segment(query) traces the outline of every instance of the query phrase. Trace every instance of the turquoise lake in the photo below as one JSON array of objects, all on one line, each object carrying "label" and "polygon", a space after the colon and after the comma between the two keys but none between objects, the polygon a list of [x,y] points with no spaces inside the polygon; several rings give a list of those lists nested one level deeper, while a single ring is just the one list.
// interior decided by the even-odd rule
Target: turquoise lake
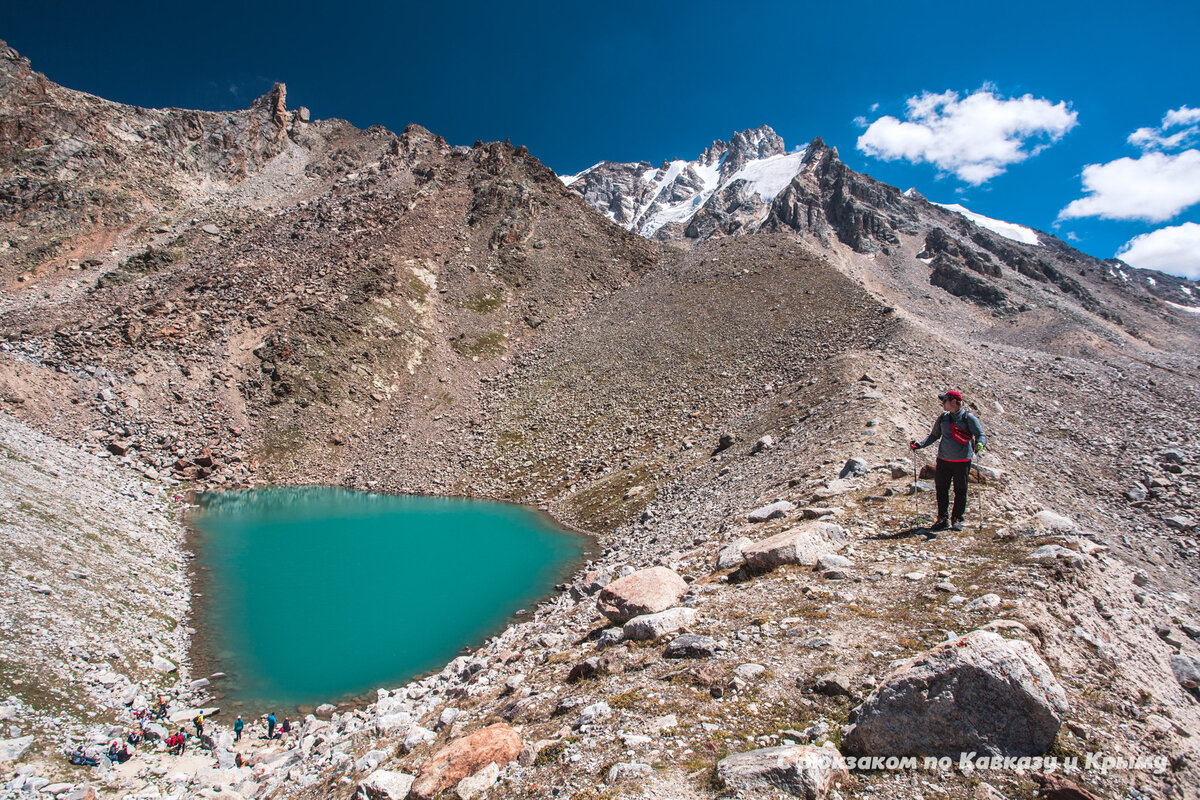
[{"label": "turquoise lake", "polygon": [[254,714],[357,700],[380,687],[390,688],[439,668],[466,647],[476,646],[503,628],[517,610],[529,609],[580,564],[591,540],[557,526],[549,516],[520,506],[471,500],[373,494],[333,488],[299,487],[202,494],[191,521],[194,559],[193,658],[195,674],[227,673],[210,687],[220,704],[232,711]]}]

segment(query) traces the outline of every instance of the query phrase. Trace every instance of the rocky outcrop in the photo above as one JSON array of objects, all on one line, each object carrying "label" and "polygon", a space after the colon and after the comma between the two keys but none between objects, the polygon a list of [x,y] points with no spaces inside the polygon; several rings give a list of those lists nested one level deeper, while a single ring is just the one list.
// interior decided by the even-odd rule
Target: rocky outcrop
[{"label": "rocky outcrop", "polygon": [[719,780],[739,797],[757,798],[778,797],[780,792],[807,800],[819,800],[825,796],[836,782],[850,779],[844,760],[835,748],[789,745],[750,751],[729,756],[718,762],[716,769]]},{"label": "rocky outcrop", "polygon": [[897,232],[916,233],[917,216],[900,191],[851,170],[840,160],[836,148],[829,148],[819,136],[808,145],[802,170],[785,191],[774,200],[769,216],[762,226],[763,230],[774,231],[788,228],[812,234],[820,241],[829,242],[831,232],[840,241],[859,253],[889,252],[889,248],[900,244]]},{"label": "rocky outcrop", "polygon": [[1056,736],[1067,709],[1066,695],[1050,670],[1029,644],[1019,640],[1008,640],[993,632],[979,630],[946,642],[910,660],[893,672],[852,715],[852,724],[843,738],[843,750],[853,755],[958,757],[961,752],[995,756],[1030,756],[1043,754]]},{"label": "rocky outcrop", "polygon": [[654,614],[675,606],[687,590],[687,583],[675,572],[665,567],[653,567],[630,574],[611,583],[601,590],[597,602],[598,609],[613,622],[624,623],[642,615]]},{"label": "rocky outcrop", "polygon": [[496,723],[457,740],[438,751],[423,765],[411,787],[410,797],[414,800],[430,800],[439,793],[457,785],[462,780],[478,773],[491,763],[501,768],[516,760],[522,749],[521,735],[511,727],[503,723]]},{"label": "rocky outcrop", "polygon": [[1007,306],[1008,296],[1004,291],[994,284],[957,265],[946,254],[938,254],[932,262],[933,269],[930,276],[930,284],[939,287],[956,296],[965,298],[978,304],[999,309]]},{"label": "rocky outcrop", "polygon": [[822,554],[838,552],[846,547],[848,539],[844,528],[834,523],[816,521],[804,524],[775,535],[743,549],[742,554],[749,569],[755,572],[765,572],[786,564],[799,564],[811,567]]}]

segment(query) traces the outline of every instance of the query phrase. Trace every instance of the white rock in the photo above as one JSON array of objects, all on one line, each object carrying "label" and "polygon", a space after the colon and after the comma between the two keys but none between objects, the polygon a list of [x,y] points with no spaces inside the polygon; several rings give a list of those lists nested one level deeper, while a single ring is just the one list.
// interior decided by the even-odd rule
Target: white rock
[{"label": "white rock", "polygon": [[152,669],[164,674],[168,674],[177,670],[177,666],[170,661],[160,656],[155,655],[152,659],[151,664]]},{"label": "white rock", "polygon": [[599,720],[607,718],[611,715],[611,709],[606,701],[600,701],[584,708],[580,713],[575,725],[576,728],[593,723]]},{"label": "white rock", "polygon": [[748,513],[748,521],[755,523],[764,522],[773,519],[784,517],[789,512],[797,508],[794,504],[785,500],[781,500],[760,507],[753,510]]},{"label": "white rock", "polygon": [[653,771],[649,764],[633,762],[615,764],[609,768],[606,777],[606,783],[613,784],[624,782],[641,780],[650,776]]},{"label": "white rock", "polygon": [[735,675],[747,680],[751,680],[764,672],[767,668],[761,664],[753,663],[747,663],[739,666],[734,670]]},{"label": "white rock", "polygon": [[721,760],[717,765],[717,775],[725,785],[736,791],[738,797],[781,797],[784,793],[807,800],[817,800],[824,797],[836,780],[849,780],[849,774],[840,753],[833,747],[816,747],[796,745],[787,745],[739,753]]},{"label": "white rock", "polygon": [[381,736],[396,734],[400,732],[405,731],[412,725],[412,715],[407,712],[396,712],[377,716],[375,722],[375,728]]},{"label": "white rock", "polygon": [[413,726],[406,735],[402,745],[405,752],[411,752],[422,745],[436,740],[436,734],[428,729],[420,726]]},{"label": "white rock", "polygon": [[1000,608],[1002,601],[998,595],[992,593],[988,593],[968,603],[964,607],[965,610],[971,612],[983,612],[990,611]]},{"label": "white rock", "polygon": [[742,551],[748,566],[755,571],[767,571],[785,564],[800,564],[811,567],[820,555],[843,550],[849,541],[843,527],[834,523],[817,521],[806,523],[749,546]]},{"label": "white rock", "polygon": [[360,788],[369,800],[405,800],[408,796],[415,776],[398,771],[380,769],[373,772],[360,784]]},{"label": "white rock", "polygon": [[740,537],[740,538],[722,548],[718,555],[717,562],[718,569],[732,569],[741,565],[745,560],[743,553],[743,549],[753,544],[753,541],[747,537]]},{"label": "white rock", "polygon": [[641,615],[630,620],[623,627],[623,637],[628,640],[641,641],[656,639],[668,633],[679,630],[695,623],[697,615],[695,609],[680,607],[652,614]]},{"label": "white rock", "polygon": [[500,768],[495,762],[491,762],[474,774],[459,781],[455,788],[455,793],[460,800],[472,800],[496,784],[500,775]]}]

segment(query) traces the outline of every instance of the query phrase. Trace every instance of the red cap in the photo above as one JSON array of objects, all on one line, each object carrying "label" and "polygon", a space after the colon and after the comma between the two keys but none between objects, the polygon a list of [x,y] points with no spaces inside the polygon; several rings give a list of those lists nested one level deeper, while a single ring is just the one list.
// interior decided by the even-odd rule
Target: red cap
[{"label": "red cap", "polygon": [[959,401],[960,403],[963,402],[963,397],[959,391],[951,389],[938,396],[940,400],[954,399]]}]

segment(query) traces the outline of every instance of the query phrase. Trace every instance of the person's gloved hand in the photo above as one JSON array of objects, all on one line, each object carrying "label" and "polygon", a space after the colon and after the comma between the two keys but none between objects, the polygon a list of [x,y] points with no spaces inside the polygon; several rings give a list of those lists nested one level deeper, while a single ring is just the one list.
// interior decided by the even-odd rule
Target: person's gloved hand
[{"label": "person's gloved hand", "polygon": [[910,448],[913,450],[920,449],[918,444],[915,440],[911,440],[913,441],[910,441]]},{"label": "person's gloved hand", "polygon": [[974,447],[976,455],[983,452],[984,446],[982,442],[976,442]]}]

